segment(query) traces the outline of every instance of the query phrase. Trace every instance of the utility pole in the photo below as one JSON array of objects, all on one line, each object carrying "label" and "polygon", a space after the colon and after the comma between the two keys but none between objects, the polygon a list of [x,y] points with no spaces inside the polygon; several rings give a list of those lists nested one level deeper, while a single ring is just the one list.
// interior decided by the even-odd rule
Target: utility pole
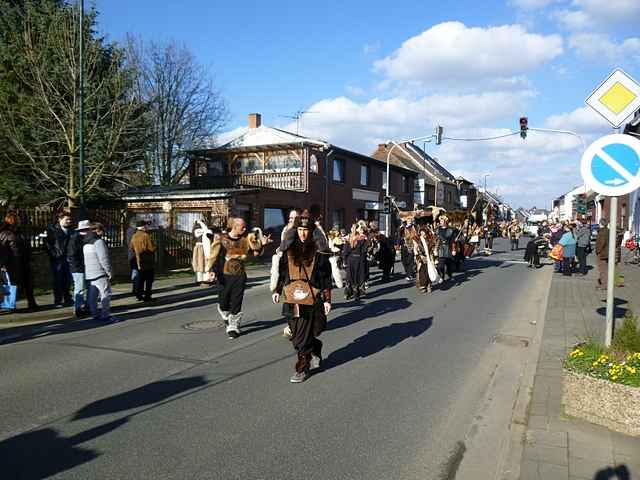
[{"label": "utility pole", "polygon": [[84,150],[84,0],[79,0],[80,13],[79,28],[79,103],[78,135],[79,145],[79,187],[80,207],[83,216],[85,209],[85,173]]}]

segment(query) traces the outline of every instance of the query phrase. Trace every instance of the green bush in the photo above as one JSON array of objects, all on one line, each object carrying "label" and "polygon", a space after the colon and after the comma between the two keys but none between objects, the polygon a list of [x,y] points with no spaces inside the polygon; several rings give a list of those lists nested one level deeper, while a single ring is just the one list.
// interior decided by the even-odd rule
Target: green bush
[{"label": "green bush", "polygon": [[640,331],[638,328],[638,320],[631,311],[628,311],[624,318],[622,326],[615,332],[612,344],[612,349],[617,351],[626,352],[640,352]]}]

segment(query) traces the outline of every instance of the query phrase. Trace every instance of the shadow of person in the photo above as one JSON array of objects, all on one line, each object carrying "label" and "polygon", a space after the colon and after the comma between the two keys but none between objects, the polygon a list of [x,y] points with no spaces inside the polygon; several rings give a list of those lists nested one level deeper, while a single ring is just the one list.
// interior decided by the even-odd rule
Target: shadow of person
[{"label": "shadow of person", "polygon": [[37,480],[47,478],[93,460],[99,456],[98,452],[77,446],[112,431],[128,422],[125,417],[80,433],[68,438],[60,436],[58,432],[50,428],[41,429],[20,434],[0,442],[0,458],[2,458],[2,477],[8,479]]},{"label": "shadow of person", "polygon": [[626,465],[620,465],[614,468],[608,467],[598,471],[594,477],[594,480],[631,480],[630,472]]},{"label": "shadow of person", "polygon": [[333,352],[323,361],[323,370],[328,370],[342,365],[358,358],[366,358],[388,348],[392,348],[407,339],[420,336],[432,326],[433,321],[433,317],[402,323],[394,323],[390,325],[372,330],[363,335],[344,347]]},{"label": "shadow of person", "polygon": [[329,319],[326,330],[333,330],[345,327],[366,319],[377,317],[389,313],[410,307],[411,303],[405,298],[398,298],[396,299],[382,299],[367,303],[362,304],[362,307],[343,314],[333,319]]},{"label": "shadow of person", "polygon": [[75,413],[73,420],[83,419],[132,409],[157,403],[175,395],[182,393],[189,390],[207,385],[207,382],[203,376],[196,376],[172,380],[165,380],[154,382],[132,390],[96,401],[85,406]]}]

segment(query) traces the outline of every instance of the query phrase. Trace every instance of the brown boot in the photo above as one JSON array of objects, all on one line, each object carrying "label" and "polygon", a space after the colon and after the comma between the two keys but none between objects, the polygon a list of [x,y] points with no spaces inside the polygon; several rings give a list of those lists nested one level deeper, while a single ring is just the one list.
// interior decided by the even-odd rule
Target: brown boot
[{"label": "brown boot", "polygon": [[309,354],[298,354],[298,358],[295,367],[296,372],[290,379],[290,383],[301,383],[305,381],[308,377],[309,367],[311,355]]}]

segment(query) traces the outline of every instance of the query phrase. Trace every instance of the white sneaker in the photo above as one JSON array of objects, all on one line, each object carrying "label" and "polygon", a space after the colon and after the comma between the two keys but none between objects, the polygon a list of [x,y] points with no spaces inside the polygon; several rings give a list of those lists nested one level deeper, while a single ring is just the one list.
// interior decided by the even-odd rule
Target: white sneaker
[{"label": "white sneaker", "polygon": [[226,330],[226,332],[230,338],[234,339],[240,337],[240,321],[242,317],[242,312],[236,314],[228,314],[228,324]]}]

